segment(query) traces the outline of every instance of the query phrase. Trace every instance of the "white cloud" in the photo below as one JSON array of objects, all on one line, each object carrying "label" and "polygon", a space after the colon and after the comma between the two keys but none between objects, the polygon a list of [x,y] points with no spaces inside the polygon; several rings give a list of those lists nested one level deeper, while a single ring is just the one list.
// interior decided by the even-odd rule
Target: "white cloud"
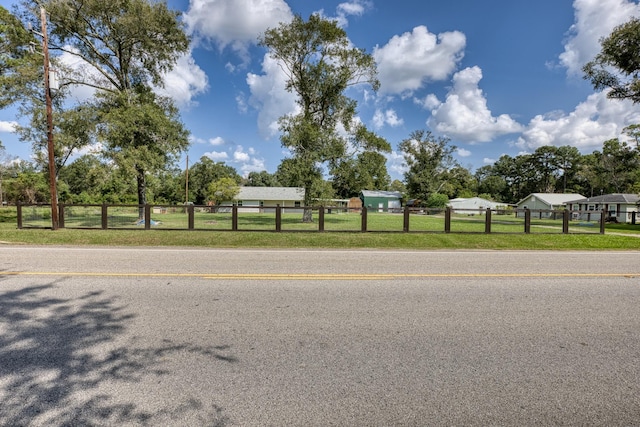
[{"label": "white cloud", "polygon": [[214,137],[216,138],[210,138],[208,142],[209,142],[210,145],[215,146],[220,146],[225,144],[225,142],[223,138],[219,137]]},{"label": "white cloud", "polygon": [[594,58],[599,52],[601,47],[599,42],[600,38],[604,37],[610,34],[614,27],[628,21],[633,16],[640,16],[640,5],[632,1],[626,0],[574,0],[573,6],[575,11],[575,22],[569,30],[569,35],[564,47],[564,52],[559,56],[560,62],[567,70],[567,75],[582,75],[582,65]]},{"label": "white cloud", "polygon": [[13,121],[0,121],[0,132],[8,133],[12,133],[15,131],[15,127],[19,124],[17,122]]},{"label": "white cloud", "polygon": [[190,53],[180,57],[177,61],[174,68],[163,77],[165,87],[155,89],[158,93],[169,97],[173,99],[178,107],[189,107],[193,102],[193,98],[200,94],[206,92],[209,86],[207,76],[203,70],[197,65]]},{"label": "white cloud", "polygon": [[403,154],[399,152],[394,151],[384,156],[387,158],[388,170],[392,173],[401,176],[408,170]]},{"label": "white cloud", "polygon": [[457,151],[458,156],[463,157],[468,157],[472,154],[471,151],[462,148],[458,148]]},{"label": "white cloud", "polygon": [[478,86],[482,76],[482,71],[478,66],[467,68],[455,74],[453,78],[453,87],[447,95],[443,103],[436,102],[438,98],[428,97],[425,105],[436,106],[431,110],[432,115],[427,121],[428,126],[449,137],[469,142],[487,142],[498,136],[522,131],[522,126],[505,113],[495,118],[488,108],[483,92]]},{"label": "white cloud", "polygon": [[608,99],[603,91],[591,95],[576,107],[574,111],[568,114],[557,112],[545,115],[535,116],[530,122],[527,128],[518,139],[516,144],[519,148],[532,151],[541,146],[548,145],[560,146],[570,145],[582,150],[601,148],[603,142],[620,136],[624,127],[640,122],[640,105],[634,105],[629,101],[625,101]]},{"label": "white cloud", "polygon": [[401,126],[404,122],[403,119],[399,118],[395,110],[391,109],[384,111],[377,109],[374,114],[373,120],[373,124],[374,128],[379,129],[386,125],[393,127]]},{"label": "white cloud", "polygon": [[265,55],[262,67],[265,74],[259,75],[251,73],[247,74],[247,83],[250,87],[251,95],[249,101],[250,105],[259,110],[258,117],[258,127],[260,135],[266,139],[270,138],[277,134],[279,130],[277,121],[280,117],[287,114],[296,112],[298,108],[296,104],[296,99],[295,95],[285,90],[286,76],[276,61],[268,55]]},{"label": "white cloud", "polygon": [[293,16],[290,8],[284,0],[191,0],[188,9],[183,18],[189,33],[194,35],[197,41],[199,39],[216,44],[220,50],[229,47],[246,60],[249,46],[256,43],[259,35],[269,28],[277,27],[281,22],[289,22]]},{"label": "white cloud", "polygon": [[225,152],[219,152],[213,151],[211,152],[205,152],[204,155],[212,160],[217,161],[221,161],[225,160],[229,158],[228,154]]},{"label": "white cloud", "polygon": [[381,83],[380,93],[400,94],[409,93],[421,88],[428,81],[444,80],[453,73],[463,56],[466,43],[465,35],[459,31],[445,32],[437,35],[430,33],[426,26],[419,26],[414,28],[412,32],[392,37],[384,47],[374,47],[373,56],[377,64],[379,79]]}]

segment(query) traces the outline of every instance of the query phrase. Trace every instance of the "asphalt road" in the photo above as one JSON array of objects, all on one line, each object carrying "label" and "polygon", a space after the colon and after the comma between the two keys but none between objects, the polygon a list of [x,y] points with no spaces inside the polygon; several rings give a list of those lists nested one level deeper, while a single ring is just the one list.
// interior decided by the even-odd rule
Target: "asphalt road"
[{"label": "asphalt road", "polygon": [[274,426],[585,425],[628,426],[640,424],[640,252],[365,251],[243,250],[33,247],[1,245],[0,250],[0,426],[134,425],[167,426]]}]

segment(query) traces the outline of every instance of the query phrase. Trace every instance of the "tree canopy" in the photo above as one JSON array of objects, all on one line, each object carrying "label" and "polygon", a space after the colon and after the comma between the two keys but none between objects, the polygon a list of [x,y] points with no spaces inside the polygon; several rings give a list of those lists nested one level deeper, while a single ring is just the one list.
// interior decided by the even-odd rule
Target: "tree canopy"
[{"label": "tree canopy", "polygon": [[[290,151],[295,161],[288,164],[288,169],[294,167],[299,171],[294,174],[301,178],[296,184],[305,188],[305,205],[312,205],[318,165],[326,163],[333,167],[341,160],[361,151],[390,151],[389,143],[367,130],[365,126],[354,120],[357,103],[346,95],[347,88],[366,83],[376,91],[379,86],[373,57],[362,50],[351,46],[345,31],[333,21],[314,14],[306,21],[298,15],[290,22],[266,31],[259,43],[268,49],[271,56],[276,59],[287,76],[286,89],[296,95],[299,112],[280,118],[281,144]],[[311,211],[305,211],[304,221],[311,221]]]},{"label": "tree canopy", "polygon": [[640,102],[640,19],[633,18],[626,23],[616,27],[609,36],[601,39],[601,52],[591,61],[583,67],[585,79],[590,80],[596,90],[610,89],[606,96],[616,99],[628,99],[635,103]]}]

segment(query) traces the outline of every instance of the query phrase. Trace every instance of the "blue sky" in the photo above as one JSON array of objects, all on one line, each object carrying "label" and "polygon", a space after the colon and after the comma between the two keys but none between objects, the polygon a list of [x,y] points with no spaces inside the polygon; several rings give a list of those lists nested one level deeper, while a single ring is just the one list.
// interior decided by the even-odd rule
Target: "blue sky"
[{"label": "blue sky", "polygon": [[[425,129],[448,138],[457,147],[456,160],[473,170],[497,160],[503,153],[512,156],[531,152],[542,145],[575,145],[583,154],[601,149],[604,140],[622,136],[623,127],[640,122],[640,105],[608,99],[582,79],[581,66],[599,52],[599,39],[633,16],[640,16],[640,4],[631,0],[490,0],[452,0],[437,2],[370,0],[333,1],[295,0],[168,0],[169,7],[183,12],[182,19],[192,39],[192,52],[180,59],[175,70],[166,76],[163,93],[172,96],[181,109],[182,119],[191,133],[190,164],[205,156],[232,166],[242,175],[261,170],[273,172],[287,153],[280,145],[276,122],[278,117],[294,110],[294,98],[285,91],[282,71],[255,42],[260,34],[299,13],[305,18],[315,12],[337,19],[354,45],[375,56],[381,86],[377,94],[365,87],[350,90],[349,95],[358,100],[358,119],[390,142],[394,150],[388,157],[388,170],[393,179],[402,179],[403,159],[396,146],[414,130]],[[10,131],[17,118],[13,109],[0,111],[0,136],[9,154],[29,159],[30,144],[20,143]],[[73,91],[78,100],[87,95],[86,88]],[[0,5],[10,9],[12,1],[0,0]]]}]

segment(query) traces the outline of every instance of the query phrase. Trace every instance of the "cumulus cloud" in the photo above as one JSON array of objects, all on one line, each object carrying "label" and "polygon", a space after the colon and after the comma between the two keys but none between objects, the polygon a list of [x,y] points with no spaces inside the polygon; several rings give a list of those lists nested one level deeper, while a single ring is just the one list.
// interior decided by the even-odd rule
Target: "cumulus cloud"
[{"label": "cumulus cloud", "polygon": [[437,35],[430,33],[426,26],[417,26],[413,31],[392,37],[384,47],[374,47],[373,56],[377,64],[379,79],[381,83],[380,94],[401,94],[410,93],[422,87],[426,82],[444,80],[454,72],[463,55],[467,37],[459,31],[445,32]]},{"label": "cumulus cloud", "polygon": [[289,22],[293,16],[290,8],[284,0],[191,0],[187,12],[182,16],[188,31],[195,39],[214,44],[221,50],[228,47],[247,60],[249,46],[256,43],[259,35],[269,28],[277,27],[281,22]]},{"label": "cumulus cloud", "polygon": [[[208,80],[206,74],[195,62],[190,52],[179,57],[173,69],[163,76],[164,87],[155,87],[154,91],[160,95],[170,97],[178,107],[190,107],[193,103],[193,98],[204,92],[208,89]],[[64,52],[57,58],[68,75],[59,77],[63,82],[71,79],[80,80],[106,88],[112,87],[109,81],[93,66],[74,53],[75,49],[67,45],[66,49],[70,52]],[[71,99],[77,102],[83,102],[92,99],[96,92],[96,88],[81,84],[76,85],[69,85]]]},{"label": "cumulus cloud", "polygon": [[427,125],[433,129],[452,138],[468,142],[486,142],[502,135],[519,132],[523,129],[521,125],[515,121],[508,115],[504,114],[494,117],[488,107],[482,90],[477,86],[482,77],[482,70],[476,66],[457,72],[453,78],[453,85],[444,102],[440,102],[433,96],[428,97],[424,104],[432,107],[431,116],[427,121]]},{"label": "cumulus cloud", "polygon": [[174,68],[163,76],[164,84],[164,88],[157,88],[155,92],[172,98],[178,107],[190,107],[193,103],[193,98],[200,94],[206,92],[209,86],[207,76],[203,70],[196,64],[194,59],[189,52],[179,58]]},{"label": "cumulus cloud", "polygon": [[216,138],[210,138],[208,141],[210,145],[215,146],[220,146],[225,144],[225,142],[223,138],[219,137],[214,137]]},{"label": "cumulus cloud", "polygon": [[586,101],[581,103],[569,114],[559,112],[535,116],[517,141],[515,145],[524,150],[534,150],[540,146],[549,145],[559,146],[570,145],[582,150],[592,150],[599,149],[604,141],[620,136],[624,127],[640,122],[640,105],[634,105],[629,101],[625,101],[608,99],[603,91],[589,96]]},{"label": "cumulus cloud", "polygon": [[613,28],[627,21],[633,16],[640,16],[640,4],[629,0],[574,0],[573,6],[575,11],[575,21],[569,30],[568,37],[564,47],[564,51],[559,57],[561,65],[565,67],[568,75],[581,75],[583,65],[594,58],[600,51],[600,39],[610,34]]},{"label": "cumulus cloud", "polygon": [[395,110],[391,109],[384,111],[377,109],[374,114],[373,121],[373,125],[375,129],[380,129],[386,125],[393,127],[401,126],[404,122],[403,119],[399,118]]},{"label": "cumulus cloud", "polygon": [[458,148],[457,151],[458,156],[463,157],[468,157],[472,154],[471,151],[462,148]]},{"label": "cumulus cloud", "polygon": [[265,74],[261,75],[250,73],[247,76],[247,83],[250,89],[251,95],[249,100],[249,104],[258,110],[258,127],[260,135],[266,139],[270,138],[278,133],[278,119],[282,116],[291,113],[295,113],[298,109],[295,95],[285,90],[286,76],[275,60],[267,54],[265,55],[262,67]]},{"label": "cumulus cloud", "polygon": [[7,133],[12,133],[15,131],[15,127],[19,124],[17,122],[13,121],[1,121],[0,119],[0,132]]},{"label": "cumulus cloud", "polygon": [[211,152],[205,152],[204,155],[214,161],[223,161],[229,158],[228,154],[226,152],[222,151],[222,152],[213,151]]}]

